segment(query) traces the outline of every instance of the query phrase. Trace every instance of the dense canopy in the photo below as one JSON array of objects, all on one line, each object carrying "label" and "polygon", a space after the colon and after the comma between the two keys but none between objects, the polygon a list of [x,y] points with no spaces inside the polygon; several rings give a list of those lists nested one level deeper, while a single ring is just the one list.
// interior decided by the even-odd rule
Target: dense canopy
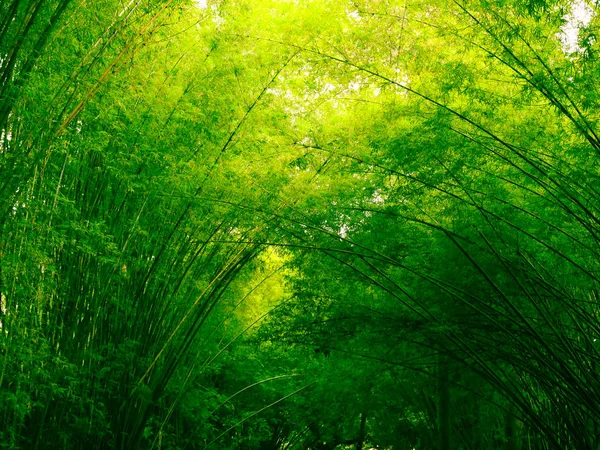
[{"label": "dense canopy", "polygon": [[599,450],[600,444],[600,115],[599,8],[594,0],[179,0],[7,0],[0,3],[0,449],[226,449]]}]

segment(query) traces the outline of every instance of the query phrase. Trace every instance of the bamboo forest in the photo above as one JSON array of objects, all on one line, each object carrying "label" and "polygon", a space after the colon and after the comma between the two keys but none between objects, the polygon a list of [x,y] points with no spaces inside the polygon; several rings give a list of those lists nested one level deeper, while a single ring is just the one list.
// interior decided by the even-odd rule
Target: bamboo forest
[{"label": "bamboo forest", "polygon": [[600,41],[600,0],[0,0],[0,449],[181,450],[600,450]]}]

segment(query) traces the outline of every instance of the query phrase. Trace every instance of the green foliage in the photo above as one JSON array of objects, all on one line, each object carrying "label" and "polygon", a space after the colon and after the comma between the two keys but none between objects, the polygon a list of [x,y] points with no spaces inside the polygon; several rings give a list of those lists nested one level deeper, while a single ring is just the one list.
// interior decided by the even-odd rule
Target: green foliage
[{"label": "green foliage", "polygon": [[266,449],[402,448],[597,449],[600,418],[597,372],[599,227],[598,118],[597,4],[590,2],[586,22],[578,28],[578,47],[564,43],[575,2],[557,1],[264,1],[201,2],[163,1],[76,3],[67,0],[11,1],[0,4],[0,444],[1,448],[197,448]]}]

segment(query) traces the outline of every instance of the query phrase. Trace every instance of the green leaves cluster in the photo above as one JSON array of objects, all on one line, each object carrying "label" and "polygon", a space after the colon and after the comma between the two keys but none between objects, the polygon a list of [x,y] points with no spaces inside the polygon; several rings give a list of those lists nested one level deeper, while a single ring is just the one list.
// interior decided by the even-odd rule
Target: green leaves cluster
[{"label": "green leaves cluster", "polygon": [[572,4],[564,1],[521,2],[321,1],[208,2],[144,1],[75,4],[67,0],[11,1],[0,6],[0,409],[2,446],[9,448],[367,448],[597,448],[600,413],[596,375],[598,327],[598,151],[595,29],[598,21],[594,3],[577,51],[568,52],[561,36]]}]

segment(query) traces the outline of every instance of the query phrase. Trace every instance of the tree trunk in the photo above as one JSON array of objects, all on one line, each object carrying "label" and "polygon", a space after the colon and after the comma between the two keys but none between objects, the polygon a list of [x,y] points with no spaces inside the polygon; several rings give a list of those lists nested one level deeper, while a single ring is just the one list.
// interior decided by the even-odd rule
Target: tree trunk
[{"label": "tree trunk", "polygon": [[365,437],[366,425],[366,421],[367,415],[366,411],[363,411],[361,415],[361,419],[359,428],[359,432],[358,437],[356,443],[356,450],[362,450]]},{"label": "tree trunk", "polygon": [[505,413],[505,450],[520,450],[520,443],[518,425],[517,419],[513,413],[512,415],[510,410]]},{"label": "tree trunk", "polygon": [[446,355],[439,355],[438,376],[438,450],[451,450],[451,432],[450,409],[450,397],[449,374],[449,363]]}]

